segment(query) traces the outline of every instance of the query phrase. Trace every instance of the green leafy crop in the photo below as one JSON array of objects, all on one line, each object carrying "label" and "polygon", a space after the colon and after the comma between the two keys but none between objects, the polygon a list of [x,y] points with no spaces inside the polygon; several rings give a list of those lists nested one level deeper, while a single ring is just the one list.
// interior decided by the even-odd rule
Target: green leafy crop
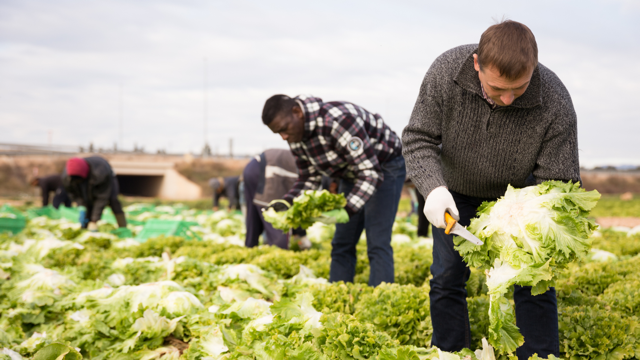
[{"label": "green leafy crop", "polygon": [[586,217],[594,207],[601,195],[595,190],[587,192],[577,183],[554,181],[548,181],[539,185],[518,189],[509,186],[504,196],[495,202],[484,202],[478,210],[478,217],[472,220],[468,229],[485,243],[479,247],[459,237],[455,238],[456,248],[470,266],[482,269],[488,269],[486,281],[490,298],[489,319],[490,317],[489,340],[496,349],[505,353],[512,353],[525,341],[515,323],[515,313],[511,305],[504,296],[514,284],[531,287],[534,295],[544,293],[554,281],[557,270],[587,254],[591,245],[590,237],[596,226],[594,222]]},{"label": "green leafy crop", "polygon": [[325,223],[346,223],[349,219],[348,215],[343,208],[346,204],[346,200],[343,194],[332,194],[326,190],[319,191],[307,190],[293,200],[293,203],[286,212],[276,212],[272,207],[263,213],[265,220],[271,223],[274,227],[283,231],[287,231],[292,228],[296,228],[300,227],[304,229],[308,228],[318,221]]}]

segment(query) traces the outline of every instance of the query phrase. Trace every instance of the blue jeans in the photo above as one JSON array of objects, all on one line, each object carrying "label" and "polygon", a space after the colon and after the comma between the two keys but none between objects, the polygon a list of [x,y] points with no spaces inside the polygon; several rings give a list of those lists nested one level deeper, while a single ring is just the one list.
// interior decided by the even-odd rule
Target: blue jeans
[{"label": "blue jeans", "polygon": [[[383,282],[394,283],[394,271],[393,250],[391,246],[391,235],[400,197],[406,174],[405,163],[403,156],[399,156],[380,165],[385,177],[373,195],[359,211],[351,217],[347,224],[336,224],[336,230],[332,243],[330,277],[329,282],[335,282],[340,281],[353,282],[356,268],[356,246],[363,230],[366,230],[367,250],[370,266],[369,286],[376,286]],[[355,185],[353,181],[342,179],[338,190],[346,195],[352,190]]]},{"label": "blue jeans", "polygon": [[[465,286],[471,272],[459,254],[453,247],[453,236],[445,234],[443,229],[433,227],[434,244],[433,249],[433,263],[430,270],[432,275],[430,295],[431,317],[433,329],[432,345],[446,351],[457,351],[470,346],[471,336],[466,298],[467,294]],[[554,287],[542,295],[532,296],[529,287],[514,286],[514,298],[517,324],[525,340],[525,344],[516,350],[516,354],[520,360],[526,360],[535,353],[545,358],[550,354],[559,357],[558,321],[556,295]],[[472,218],[476,216],[476,211],[482,202],[496,200],[470,197],[451,191],[460,215],[460,225],[468,226]]]}]

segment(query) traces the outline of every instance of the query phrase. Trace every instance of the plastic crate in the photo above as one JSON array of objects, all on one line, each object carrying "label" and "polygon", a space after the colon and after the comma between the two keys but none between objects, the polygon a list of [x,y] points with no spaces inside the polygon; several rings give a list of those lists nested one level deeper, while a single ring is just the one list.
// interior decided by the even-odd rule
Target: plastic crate
[{"label": "plastic crate", "polygon": [[[71,221],[75,222],[79,222],[79,211],[78,207],[71,207],[69,208],[64,206],[60,206],[59,210],[60,218],[64,218]],[[106,207],[103,212],[101,219],[108,223],[115,225],[118,223],[113,213],[109,207]],[[92,214],[88,214],[89,217]]]},{"label": "plastic crate", "polygon": [[17,216],[18,217],[24,217],[24,215],[22,212],[8,204],[4,204],[1,208],[0,206],[0,213],[9,213]]},{"label": "plastic crate", "polygon": [[59,209],[60,216],[65,219],[76,222],[79,222],[79,211],[77,207],[70,207],[60,206]]},{"label": "plastic crate", "polygon": [[187,239],[191,239],[195,238],[201,240],[199,236],[189,229],[190,227],[198,224],[194,222],[189,222],[177,220],[172,220],[150,219],[146,223],[143,228],[138,234],[135,239],[140,242],[145,242],[147,239],[159,236],[179,236]]},{"label": "plastic crate", "polygon": [[130,207],[125,207],[125,213],[128,215],[132,216],[136,216],[141,214],[145,212],[151,212],[154,210],[155,206],[152,204],[142,204],[141,206],[137,206],[137,209],[128,211],[126,209]]},{"label": "plastic crate", "polygon": [[117,238],[132,238],[133,236],[132,231],[125,227],[121,228],[118,228],[111,231],[111,233],[117,236],[119,237]]},{"label": "plastic crate", "polygon": [[39,208],[31,208],[26,211],[27,215],[28,218],[31,219],[42,216],[46,216],[47,218],[54,219],[58,219],[62,218],[58,210],[53,207],[54,206],[48,205],[50,206]]},{"label": "plastic crate", "polygon": [[6,218],[2,217],[0,220],[0,233],[7,232],[14,234],[21,232],[25,228],[26,224],[26,218],[22,217],[10,218]]},{"label": "plastic crate", "polygon": [[114,225],[117,225],[117,221],[110,207],[105,207],[101,216],[101,220]]},{"label": "plastic crate", "polygon": [[8,214],[12,217],[0,217],[0,233],[5,232],[9,232],[13,234],[17,234],[25,228],[26,224],[26,218],[21,212],[14,208],[6,204],[0,208],[0,213]]}]

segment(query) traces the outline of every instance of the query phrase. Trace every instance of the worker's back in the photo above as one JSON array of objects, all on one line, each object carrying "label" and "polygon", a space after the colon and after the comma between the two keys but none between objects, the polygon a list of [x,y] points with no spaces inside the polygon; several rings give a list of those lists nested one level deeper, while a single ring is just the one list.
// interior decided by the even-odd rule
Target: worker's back
[{"label": "worker's back", "polygon": [[298,176],[297,169],[294,156],[289,149],[269,149],[260,154],[261,180],[258,185],[254,199],[254,203],[258,205],[264,205],[275,199],[281,199],[293,186]]}]

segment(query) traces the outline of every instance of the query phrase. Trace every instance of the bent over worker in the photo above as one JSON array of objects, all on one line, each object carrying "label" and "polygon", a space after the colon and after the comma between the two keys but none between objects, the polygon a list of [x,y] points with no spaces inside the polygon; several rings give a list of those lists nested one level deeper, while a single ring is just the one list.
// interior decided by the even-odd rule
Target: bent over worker
[{"label": "bent over worker", "polygon": [[85,158],[72,158],[68,160],[62,174],[62,180],[65,188],[72,200],[76,202],[78,206],[84,206],[86,209],[86,214],[81,211],[80,218],[82,228],[86,228],[91,231],[97,231],[97,221],[101,219],[102,213],[104,209],[107,205],[111,207],[119,227],[123,228],[127,225],[125,216],[120,202],[117,197],[119,190],[119,186],[115,175],[110,165],[104,158],[97,156],[93,156]]},{"label": "bent over worker", "polygon": [[297,169],[294,156],[289,149],[267,149],[248,163],[243,172],[245,201],[247,202],[246,225],[246,237],[245,246],[251,247],[257,246],[260,234],[265,233],[265,244],[274,245],[284,249],[289,249],[289,234],[274,228],[270,223],[265,221],[262,215],[262,209],[266,208],[272,200],[282,199],[293,186],[297,178]]},{"label": "bent over worker", "polygon": [[[336,225],[336,231],[332,242],[330,282],[344,281],[352,282],[355,274],[356,260],[356,245],[364,228],[366,233],[370,272],[369,285],[376,286],[383,282],[392,283],[394,279],[393,251],[390,244],[392,229],[405,176],[405,164],[401,153],[402,147],[399,138],[384,122],[380,115],[374,114],[355,104],[341,101],[324,102],[319,98],[308,96],[291,97],[284,95],[274,95],[266,101],[262,115],[263,123],[288,142],[297,164],[298,177],[292,189],[283,198],[290,202],[303,191],[320,187],[322,175],[340,178],[339,192],[345,194],[347,201],[345,208],[350,218],[348,223]],[[274,208],[277,212],[281,206],[275,204]]]},{"label": "bent over worker", "polygon": [[[453,246],[453,235],[445,235],[445,212],[449,212],[461,225],[468,226],[483,201],[494,201],[505,193],[507,186],[522,187],[547,180],[580,181],[577,140],[577,119],[569,93],[555,73],[538,62],[538,52],[535,37],[528,27],[515,21],[505,21],[490,27],[482,34],[479,44],[462,45],[445,52],[433,62],[424,79],[408,125],[403,132],[403,151],[411,179],[425,197],[424,213],[433,226],[433,258],[430,297],[433,331],[432,344],[445,351],[457,351],[470,346],[470,329],[465,286],[471,272]],[[514,295],[517,324],[524,338],[524,345],[515,351],[519,359],[527,359],[535,353],[544,358],[551,354],[559,357],[558,316],[555,289],[551,288],[544,294],[533,296],[530,287],[515,286]]]},{"label": "bent over worker", "polygon": [[213,208],[216,212],[219,208],[219,201],[221,197],[227,197],[228,201],[228,211],[236,210],[240,210],[240,198],[239,200],[240,192],[239,190],[240,176],[230,176],[232,177],[216,178],[209,179],[209,184],[213,191]]},{"label": "bent over worker", "polygon": [[57,174],[36,178],[31,181],[31,185],[34,186],[41,187],[42,207],[46,207],[49,203],[50,193],[53,192],[54,196],[52,200],[52,206],[57,210],[61,204],[67,207],[71,207],[71,201],[62,184],[62,176]]}]

